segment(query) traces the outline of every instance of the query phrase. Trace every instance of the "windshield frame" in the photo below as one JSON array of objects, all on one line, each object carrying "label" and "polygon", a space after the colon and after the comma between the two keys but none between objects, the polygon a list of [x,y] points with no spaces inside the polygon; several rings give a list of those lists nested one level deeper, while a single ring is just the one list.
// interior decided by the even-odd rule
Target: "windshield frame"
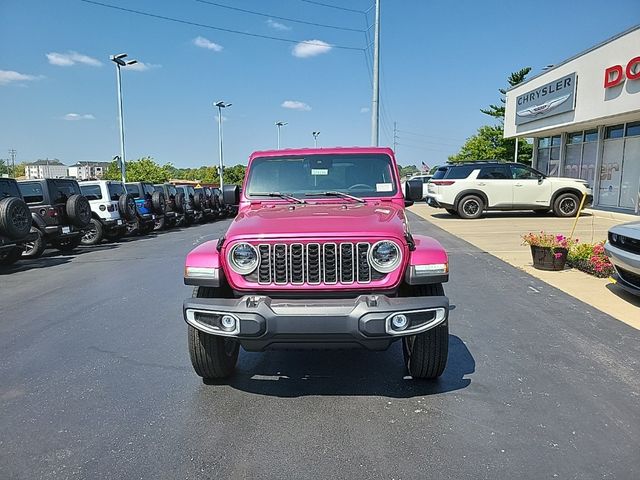
[{"label": "windshield frame", "polygon": [[335,187],[329,188],[318,187],[317,191],[313,190],[301,190],[292,192],[281,190],[270,193],[286,194],[300,198],[307,198],[316,201],[324,201],[328,200],[335,201],[341,197],[333,196],[313,195],[331,190],[361,198],[378,199],[390,199],[402,194],[396,165],[392,157],[386,153],[375,153],[328,153],[292,154],[257,156],[251,159],[249,171],[244,183],[243,196],[250,201],[288,201],[283,199],[278,199],[266,195],[264,189],[255,189],[264,195],[251,192],[251,183],[256,171],[255,165],[266,161],[291,160],[300,160],[304,161],[309,158],[326,157],[336,160],[355,158],[362,160],[369,158],[384,160],[388,165],[390,181],[384,183],[391,183],[391,189],[387,191],[366,191]]}]

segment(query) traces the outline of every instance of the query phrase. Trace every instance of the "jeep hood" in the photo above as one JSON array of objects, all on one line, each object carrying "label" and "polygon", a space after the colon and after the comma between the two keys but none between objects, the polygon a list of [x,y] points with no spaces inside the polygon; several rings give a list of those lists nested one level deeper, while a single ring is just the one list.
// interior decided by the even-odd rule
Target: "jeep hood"
[{"label": "jeep hood", "polygon": [[405,217],[403,209],[391,203],[373,202],[364,204],[354,203],[272,204],[258,204],[241,211],[234,220],[226,234],[226,240],[257,238],[286,238],[319,237],[331,238],[348,237],[392,237],[400,239],[405,235]]}]

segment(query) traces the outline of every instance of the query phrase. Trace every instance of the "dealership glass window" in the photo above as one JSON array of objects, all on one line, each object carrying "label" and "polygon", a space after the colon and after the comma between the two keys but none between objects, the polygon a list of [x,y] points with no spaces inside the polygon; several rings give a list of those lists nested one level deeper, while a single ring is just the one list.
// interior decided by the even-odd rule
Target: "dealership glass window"
[{"label": "dealership glass window", "polygon": [[597,150],[597,140],[598,136],[597,129],[571,133],[567,134],[567,142],[564,163],[562,170],[562,176],[573,178],[581,178],[592,183],[595,177],[595,170]]},{"label": "dealership glass window", "polygon": [[602,164],[600,174],[599,205],[632,209],[636,209],[638,205],[640,182],[640,122],[635,122],[624,125],[618,125],[606,128]]},{"label": "dealership glass window", "polygon": [[559,176],[560,147],[561,143],[561,135],[556,136],[540,138],[538,142],[537,169],[546,175],[553,176]]}]

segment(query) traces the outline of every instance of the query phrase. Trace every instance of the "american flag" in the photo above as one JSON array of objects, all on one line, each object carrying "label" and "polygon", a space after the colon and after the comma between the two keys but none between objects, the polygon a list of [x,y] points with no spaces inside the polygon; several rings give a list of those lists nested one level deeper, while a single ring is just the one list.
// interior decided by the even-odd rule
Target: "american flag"
[{"label": "american flag", "polygon": [[423,172],[427,172],[431,169],[430,168],[423,160],[422,163],[422,170]]}]

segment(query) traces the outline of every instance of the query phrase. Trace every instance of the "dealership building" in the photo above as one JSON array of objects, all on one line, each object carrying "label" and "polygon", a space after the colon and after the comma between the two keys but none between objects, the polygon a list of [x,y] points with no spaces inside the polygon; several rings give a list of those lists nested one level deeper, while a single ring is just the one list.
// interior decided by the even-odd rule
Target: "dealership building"
[{"label": "dealership building", "polygon": [[586,179],[594,190],[594,206],[598,208],[640,214],[640,24],[556,65],[507,91],[504,130],[505,138],[534,139],[533,167],[548,175]]}]

